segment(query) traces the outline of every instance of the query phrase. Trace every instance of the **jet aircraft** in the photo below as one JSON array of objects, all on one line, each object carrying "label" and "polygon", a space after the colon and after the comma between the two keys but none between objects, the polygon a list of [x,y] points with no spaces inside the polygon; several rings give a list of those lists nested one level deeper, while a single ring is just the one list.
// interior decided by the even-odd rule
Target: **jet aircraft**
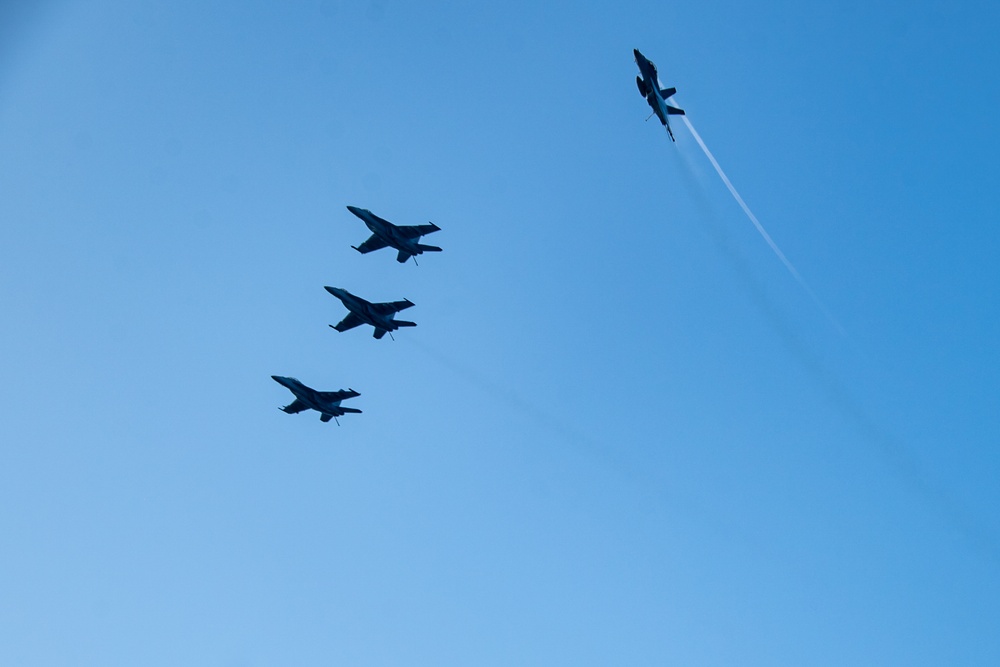
[{"label": "jet aircraft", "polygon": [[395,225],[365,209],[347,205],[348,210],[353,214],[364,221],[367,226],[373,233],[361,246],[351,246],[356,250],[363,254],[389,246],[397,250],[397,262],[404,263],[412,256],[416,262],[415,256],[430,251],[437,252],[443,250],[436,246],[420,244],[420,237],[441,230],[438,226],[432,223],[424,225],[402,226]]},{"label": "jet aircraft", "polygon": [[380,303],[371,303],[341,288],[325,286],[327,291],[339,299],[350,312],[342,321],[335,325],[329,325],[341,333],[362,324],[367,324],[374,327],[374,337],[379,340],[387,333],[402,327],[412,327],[417,325],[413,322],[403,321],[394,319],[395,313],[415,305],[407,299],[400,301]]},{"label": "jet aircraft", "polygon": [[640,92],[667,131],[672,141],[675,141],[668,120],[668,115],[683,115],[686,113],[681,109],[668,105],[665,101],[677,92],[674,87],[661,89],[659,82],[655,64],[643,56],[638,50],[634,48],[634,57],[642,76],[636,76],[636,82]]},{"label": "jet aircraft", "polygon": [[320,421],[326,422],[348,413],[361,413],[362,411],[358,409],[341,406],[341,401],[361,395],[352,389],[327,392],[316,391],[295,378],[272,375],[272,379],[289,389],[295,396],[295,400],[290,404],[279,409],[289,414],[294,414],[305,410],[312,409],[321,413]]}]

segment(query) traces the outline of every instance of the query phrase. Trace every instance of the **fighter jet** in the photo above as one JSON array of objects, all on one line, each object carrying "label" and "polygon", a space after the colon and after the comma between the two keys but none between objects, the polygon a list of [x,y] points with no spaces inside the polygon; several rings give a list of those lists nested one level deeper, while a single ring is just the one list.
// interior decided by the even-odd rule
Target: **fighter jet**
[{"label": "fighter jet", "polygon": [[279,409],[289,414],[293,414],[312,409],[321,413],[320,421],[326,422],[348,413],[362,413],[359,409],[344,407],[340,405],[342,400],[356,397],[361,395],[352,389],[327,392],[316,391],[295,378],[272,375],[272,379],[289,389],[295,396],[295,400],[290,404]]},{"label": "fighter jet", "polygon": [[677,92],[674,87],[661,89],[657,74],[656,66],[636,49],[634,49],[635,60],[640,70],[641,76],[636,76],[636,82],[640,92],[667,131],[672,141],[675,141],[668,120],[668,115],[683,115],[686,113],[681,109],[668,105],[665,101]]},{"label": "fighter jet", "polygon": [[335,325],[329,325],[341,333],[362,324],[368,324],[374,327],[374,338],[380,339],[387,333],[402,327],[412,327],[417,325],[413,322],[394,320],[395,313],[415,305],[407,299],[400,301],[381,303],[371,303],[341,288],[325,286],[327,291],[339,299],[350,312],[342,321]]},{"label": "fighter jet", "polygon": [[360,246],[351,247],[363,254],[389,246],[398,250],[397,261],[404,264],[410,257],[414,257],[414,263],[416,264],[415,256],[430,251],[437,252],[442,250],[441,247],[419,244],[420,237],[441,230],[436,224],[430,223],[425,225],[405,226],[397,226],[365,209],[352,206],[346,206],[349,211],[364,221],[368,228],[373,232],[372,236]]}]

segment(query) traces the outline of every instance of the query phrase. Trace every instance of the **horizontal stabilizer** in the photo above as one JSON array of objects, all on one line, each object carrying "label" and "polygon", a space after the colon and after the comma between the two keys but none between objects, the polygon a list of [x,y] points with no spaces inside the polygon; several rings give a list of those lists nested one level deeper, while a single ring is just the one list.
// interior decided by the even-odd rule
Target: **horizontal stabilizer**
[{"label": "horizontal stabilizer", "polygon": [[668,105],[666,105],[667,113],[670,115],[686,115],[684,110]]},{"label": "horizontal stabilizer", "polygon": [[397,257],[397,261],[400,263],[404,263],[413,255],[404,250],[399,250]]},{"label": "horizontal stabilizer", "polygon": [[673,87],[669,88],[661,89],[660,92],[661,97],[665,100],[675,94],[676,94],[676,88]]},{"label": "horizontal stabilizer", "polygon": [[396,325],[400,327],[413,327],[417,326],[416,323],[407,321],[393,320]]},{"label": "horizontal stabilizer", "polygon": [[339,409],[345,413],[355,413],[359,414],[363,412],[360,409],[344,407],[342,407]]},{"label": "horizontal stabilizer", "polygon": [[320,418],[321,422],[325,423],[330,421],[333,417],[333,414],[323,413]]},{"label": "horizontal stabilizer", "polygon": [[372,336],[376,339],[380,339],[384,337],[384,336],[387,332],[387,330],[379,328],[376,328]]},{"label": "horizontal stabilizer", "polygon": [[417,247],[420,250],[424,252],[438,252],[442,251],[442,248],[435,246],[422,244],[418,244]]}]

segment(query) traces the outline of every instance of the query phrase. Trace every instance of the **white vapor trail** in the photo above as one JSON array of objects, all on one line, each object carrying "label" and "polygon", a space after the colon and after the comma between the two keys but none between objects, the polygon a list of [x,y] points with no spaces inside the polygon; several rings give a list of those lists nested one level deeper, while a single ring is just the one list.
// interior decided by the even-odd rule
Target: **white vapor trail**
[{"label": "white vapor trail", "polygon": [[844,334],[843,328],[830,312],[794,266],[774,241],[737,191],[703,140],[690,121],[686,114],[681,117],[698,144],[734,198],[765,241],[795,279],[808,294],[840,333]]}]

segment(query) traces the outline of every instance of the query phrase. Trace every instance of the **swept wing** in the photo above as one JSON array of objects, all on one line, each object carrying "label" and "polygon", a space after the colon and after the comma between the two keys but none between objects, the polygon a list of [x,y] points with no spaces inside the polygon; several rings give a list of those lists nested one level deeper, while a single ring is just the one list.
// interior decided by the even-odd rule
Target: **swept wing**
[{"label": "swept wing", "polygon": [[310,409],[306,404],[299,399],[295,399],[292,403],[279,409],[289,414],[294,414]]},{"label": "swept wing", "polygon": [[356,327],[364,323],[362,319],[357,315],[355,313],[351,312],[342,320],[336,325],[330,325],[339,332],[343,332]]},{"label": "swept wing", "polygon": [[432,223],[422,225],[417,225],[399,226],[396,228],[399,234],[409,239],[433,233],[441,230],[438,226]]},{"label": "swept wing", "polygon": [[318,392],[319,396],[322,400],[332,402],[357,397],[361,395],[354,390],[348,389],[350,390],[344,390],[325,392]]},{"label": "swept wing", "polygon": [[400,311],[413,306],[416,305],[407,299],[399,301],[371,304],[371,308],[376,312],[382,315],[386,315]]},{"label": "swept wing", "polygon": [[362,254],[364,254],[387,247],[387,243],[376,235],[374,233],[372,236],[359,246],[351,246]]}]

